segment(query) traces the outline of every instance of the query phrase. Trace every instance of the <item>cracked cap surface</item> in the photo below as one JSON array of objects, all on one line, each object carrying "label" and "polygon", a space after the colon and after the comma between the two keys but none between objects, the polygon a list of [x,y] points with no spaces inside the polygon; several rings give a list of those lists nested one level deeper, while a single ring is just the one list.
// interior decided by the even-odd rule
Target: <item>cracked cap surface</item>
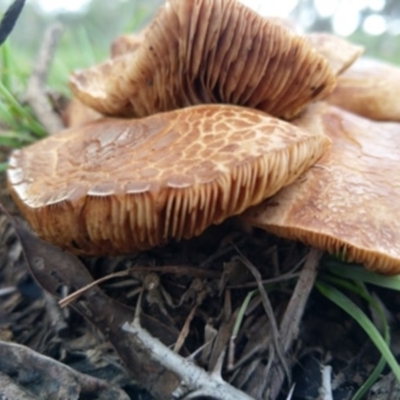
[{"label": "cracked cap surface", "polygon": [[170,239],[190,238],[203,232],[209,225],[222,222],[227,217],[238,214],[277,192],[280,188],[292,182],[321,156],[331,143],[324,135],[310,133],[256,110],[224,105],[204,105],[183,109],[135,120],[104,119],[54,135],[12,154],[9,164],[8,183],[11,194],[33,228],[45,239],[78,254],[120,254],[145,249],[166,243]]}]

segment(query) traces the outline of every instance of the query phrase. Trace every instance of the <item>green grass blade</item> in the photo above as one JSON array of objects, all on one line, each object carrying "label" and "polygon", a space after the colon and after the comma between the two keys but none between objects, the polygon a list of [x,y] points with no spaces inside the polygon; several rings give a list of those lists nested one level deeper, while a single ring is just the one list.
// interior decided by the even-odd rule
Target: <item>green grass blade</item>
[{"label": "green grass blade", "polygon": [[0,81],[0,95],[4,100],[5,103],[9,105],[11,111],[16,114],[20,116],[24,116],[26,115],[26,111],[20,104],[17,100],[11,93],[5,85]]},{"label": "green grass blade", "polygon": [[332,286],[319,281],[316,284],[317,289],[326,297],[329,299],[351,316],[364,330],[381,353],[384,358],[391,368],[396,377],[400,382],[400,368],[396,360],[384,339],[377,329],[361,309],[346,296],[338,290]]},{"label": "green grass blade", "polygon": [[386,361],[384,357],[382,356],[371,374],[365,382],[360,387],[352,398],[352,400],[361,400],[366,398],[368,392],[376,381],[377,381],[386,365]]},{"label": "green grass blade", "polygon": [[373,272],[367,270],[363,267],[356,265],[345,265],[336,261],[330,260],[325,263],[325,265],[332,274],[357,281],[361,281],[367,283],[382,287],[395,290],[400,291],[400,275],[390,276],[383,276]]},{"label": "green grass blade", "polygon": [[4,103],[3,103],[0,98],[0,122],[1,122],[6,125],[10,128],[14,130],[18,130],[18,125],[16,121],[13,117],[9,110]]},{"label": "green grass blade", "polygon": [[2,163],[0,163],[0,172],[4,172],[6,171],[8,167],[8,163],[4,162]]},{"label": "green grass blade", "polygon": [[11,66],[10,59],[10,55],[8,42],[5,42],[0,48],[1,63],[2,63],[0,71],[0,79],[4,86],[10,90],[11,86],[10,71]]},{"label": "green grass blade", "polygon": [[13,148],[16,147],[20,147],[21,145],[33,143],[37,140],[29,134],[25,132],[21,131],[17,132],[13,131],[0,131],[0,145]]},{"label": "green grass blade", "polygon": [[[389,325],[381,306],[377,300],[369,294],[364,284],[360,281],[351,282],[345,277],[344,279],[328,274],[320,274],[319,280],[327,281],[348,290],[365,299],[376,312],[379,317],[380,317],[383,328],[383,335],[388,347],[390,344],[390,330]],[[372,386],[377,380],[382,372],[387,363],[383,355],[370,375],[360,387],[352,398],[352,400],[363,400]]]},{"label": "green grass blade", "polygon": [[89,66],[96,64],[97,59],[94,50],[93,44],[92,44],[87,30],[85,27],[81,27],[77,32],[77,43],[79,43],[79,46],[80,54],[84,55],[84,66],[88,67]]},{"label": "green grass blade", "polygon": [[236,337],[238,333],[244,317],[245,312],[249,304],[252,297],[256,291],[254,290],[250,292],[249,292],[246,297],[242,304],[236,319],[232,334],[233,337]]},{"label": "green grass blade", "polygon": [[8,106],[13,118],[19,119],[22,123],[24,119],[29,124],[22,126],[33,132],[39,137],[43,137],[47,135],[47,133],[41,125],[36,121],[31,113],[21,105],[18,101],[12,94],[4,85],[0,80],[0,95]]}]

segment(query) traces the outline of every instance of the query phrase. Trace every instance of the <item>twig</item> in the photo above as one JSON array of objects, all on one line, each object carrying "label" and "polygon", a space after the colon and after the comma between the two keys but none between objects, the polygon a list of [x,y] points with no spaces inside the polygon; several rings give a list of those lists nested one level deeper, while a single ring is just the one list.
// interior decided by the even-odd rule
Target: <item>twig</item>
[{"label": "twig", "polygon": [[46,308],[50,317],[51,322],[54,327],[56,332],[61,336],[63,336],[65,332],[68,332],[68,325],[65,319],[65,317],[59,305],[54,297],[49,294],[50,293],[45,292],[44,295]]},{"label": "twig", "polygon": [[[9,342],[0,341],[0,371],[12,377],[15,383],[29,389],[36,385],[35,391],[38,391],[38,398],[42,399],[47,398],[71,399],[72,398],[100,398],[99,396],[121,400],[128,400],[128,397],[123,390],[104,380],[81,373],[51,358],[36,352],[28,347],[22,345]],[[4,375],[0,381],[0,399],[2,393],[8,393],[4,390]],[[27,399],[17,394],[12,397],[10,391],[8,399]],[[28,398],[31,399],[36,399],[35,395]],[[40,381],[40,385],[36,384]]]},{"label": "twig", "polygon": [[49,134],[54,134],[65,128],[60,117],[54,112],[47,96],[46,83],[56,49],[62,33],[62,25],[59,23],[55,23],[49,27],[44,36],[42,45],[29,80],[26,95],[26,99],[38,119],[45,128]]},{"label": "twig", "polygon": [[319,399],[324,400],[333,400],[332,389],[331,381],[332,377],[331,375],[332,373],[332,368],[333,367],[324,365],[325,366],[321,366],[322,372],[321,370],[322,376],[322,383],[321,387],[319,391]]},{"label": "twig", "polygon": [[5,400],[9,399],[30,400],[39,400],[39,397],[32,394],[25,390],[14,382],[9,376],[1,372],[0,373],[0,399],[5,399]]},{"label": "twig", "polygon": [[[179,275],[188,275],[204,277],[220,277],[221,273],[214,271],[208,271],[197,268],[190,267],[168,266],[156,267],[148,266],[140,267],[135,267],[125,270],[110,274],[101,278],[100,278],[86,286],[81,288],[59,301],[59,306],[63,308],[71,304],[71,302],[75,301],[84,293],[93,287],[111,279],[121,277],[126,277],[138,272],[154,272],[167,273]],[[132,295],[129,297],[133,297]]]},{"label": "twig", "polygon": [[[280,326],[280,330],[282,343],[285,354],[286,354],[292,345],[293,341],[297,338],[301,319],[304,312],[305,306],[315,282],[319,261],[323,253],[319,250],[312,248],[307,256],[304,267],[302,271],[284,315]],[[270,379],[271,385],[270,389],[270,399],[276,399],[281,390],[281,387],[284,380],[284,375],[279,365],[277,366],[271,370]]]},{"label": "twig", "polygon": [[10,286],[8,287],[0,288],[0,297],[9,295],[16,292],[17,290],[18,289],[14,286]]},{"label": "twig", "polygon": [[171,372],[180,378],[180,384],[173,394],[173,398],[179,398],[185,395],[190,397],[191,392],[196,392],[196,395],[204,397],[209,396],[221,400],[251,400],[251,398],[222,380],[218,379],[197,366],[192,362],[183,358],[171,350],[157,339],[153,337],[136,322],[132,323],[126,322],[122,327],[123,331],[128,332],[133,336],[138,349],[141,349],[142,354],[146,354],[155,362]]},{"label": "twig", "polygon": [[174,351],[177,353],[179,353],[190,331],[190,325],[194,317],[196,312],[199,305],[200,304],[195,304],[188,315],[182,328],[176,343],[175,342]]},{"label": "twig", "polygon": [[302,271],[284,315],[281,324],[280,329],[284,351],[287,352],[298,334],[300,322],[308,299],[311,291],[314,285],[317,274],[317,269],[319,261],[322,256],[323,252],[319,250],[312,248],[307,256],[304,267]]},{"label": "twig", "polygon": [[272,305],[270,301],[267,293],[262,282],[262,278],[260,273],[256,267],[250,262],[238,248],[234,245],[235,248],[244,264],[250,271],[256,280],[258,289],[261,297],[264,309],[269,319],[271,327],[272,333],[272,337],[273,343],[281,365],[284,370],[287,377],[290,381],[290,373],[284,352],[284,347],[283,347],[278,326],[273,310]]},{"label": "twig", "polygon": [[123,270],[125,271],[121,271],[114,273],[108,275],[98,279],[83,287],[77,290],[61,300],[58,303],[61,308],[63,308],[69,305],[73,302],[77,300],[79,297],[92,288],[108,280],[110,280],[114,278],[121,277],[129,276],[131,271],[129,270]]}]

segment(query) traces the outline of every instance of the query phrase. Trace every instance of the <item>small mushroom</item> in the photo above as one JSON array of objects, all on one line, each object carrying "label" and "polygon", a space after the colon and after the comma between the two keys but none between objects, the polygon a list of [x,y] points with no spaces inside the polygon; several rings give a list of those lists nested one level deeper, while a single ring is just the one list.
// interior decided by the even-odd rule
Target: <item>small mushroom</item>
[{"label": "small mushroom", "polygon": [[400,103],[399,99],[400,87],[400,68],[381,61],[363,58],[356,62],[338,78],[338,84],[335,90],[326,100],[332,104],[372,119],[379,120],[400,121]]},{"label": "small mushroom", "polygon": [[400,273],[400,123],[393,123],[372,121],[332,106],[321,103],[313,106],[300,118],[294,121],[295,125],[310,132],[324,132],[333,140],[332,148],[312,167],[293,184],[283,189],[269,200],[245,213],[244,219],[253,226],[262,228],[285,238],[296,239],[334,254],[343,256],[347,261],[362,263],[369,269],[386,274]]},{"label": "small mushroom", "polygon": [[126,53],[87,70],[75,72],[70,79],[72,91],[86,104],[106,115],[132,117],[141,117],[161,112],[203,103],[229,103],[255,108],[286,119],[294,117],[311,101],[322,98],[332,91],[336,82],[336,77],[325,58],[318,54],[307,40],[279,24],[264,18],[235,0],[169,0],[159,11],[154,20],[145,31],[143,41],[134,52]]},{"label": "small mushroom", "polygon": [[217,224],[274,194],[282,187],[292,182],[321,156],[329,146],[330,140],[324,135],[309,133],[288,123],[269,116],[260,111],[227,105],[200,105],[135,120],[104,119],[54,135],[12,154],[7,175],[10,193],[35,231],[43,238],[75,253],[91,255],[120,254],[164,244],[171,239],[189,238],[201,234],[210,224]]}]

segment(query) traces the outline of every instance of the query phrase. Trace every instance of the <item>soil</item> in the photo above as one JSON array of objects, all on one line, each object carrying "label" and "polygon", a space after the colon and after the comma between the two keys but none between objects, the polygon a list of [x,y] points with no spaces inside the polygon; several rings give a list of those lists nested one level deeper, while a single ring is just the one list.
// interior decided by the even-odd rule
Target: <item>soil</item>
[{"label": "soil", "polygon": [[[281,361],[273,349],[274,335],[271,318],[266,311],[255,277],[246,265],[250,263],[259,271],[278,326],[284,315],[309,249],[301,244],[279,239],[259,230],[246,231],[234,219],[217,227],[213,227],[198,238],[180,243],[173,243],[165,247],[124,257],[80,259],[95,280],[110,275],[115,277],[102,283],[86,300],[95,305],[96,297],[105,295],[133,311],[139,307],[144,327],[186,360],[189,355],[198,367],[221,375],[225,381],[253,398],[332,399],[350,399],[367,378],[379,360],[379,354],[356,322],[314,289],[308,299],[298,331],[285,356],[290,378],[284,376],[276,394],[271,394],[271,370]],[[169,386],[162,380],[157,380],[157,372],[146,371],[147,377],[141,382],[139,369],[149,361],[136,352],[131,361],[104,326],[106,319],[112,327],[112,313],[118,320],[118,312],[108,307],[96,311],[103,319],[92,318],[84,308],[81,300],[72,299],[69,306],[61,309],[56,298],[46,293],[33,277],[44,283],[35,265],[31,242],[19,239],[8,217],[2,214],[0,222],[0,393],[11,399],[10,393],[19,393],[18,398],[59,398],[72,399],[101,398],[136,399],[171,398]],[[399,354],[398,315],[399,295],[392,290],[374,290],[375,295],[385,308],[392,327],[393,352]],[[368,399],[397,399],[399,387],[386,368],[381,378],[369,393]],[[319,263],[318,280],[326,274],[324,265],[332,259],[325,255]],[[57,289],[62,297],[78,289],[64,285]],[[347,293],[366,312],[374,318],[364,301]],[[45,256],[55,272],[59,267],[50,256]],[[238,332],[235,327],[242,309],[244,313]],[[40,251],[50,255],[52,250],[41,244]],[[65,252],[58,264],[70,261]],[[12,210],[11,204],[3,194],[3,202]],[[328,389],[333,397],[322,395]],[[243,306],[250,295],[247,307]],[[45,287],[51,292],[56,289]]]}]

